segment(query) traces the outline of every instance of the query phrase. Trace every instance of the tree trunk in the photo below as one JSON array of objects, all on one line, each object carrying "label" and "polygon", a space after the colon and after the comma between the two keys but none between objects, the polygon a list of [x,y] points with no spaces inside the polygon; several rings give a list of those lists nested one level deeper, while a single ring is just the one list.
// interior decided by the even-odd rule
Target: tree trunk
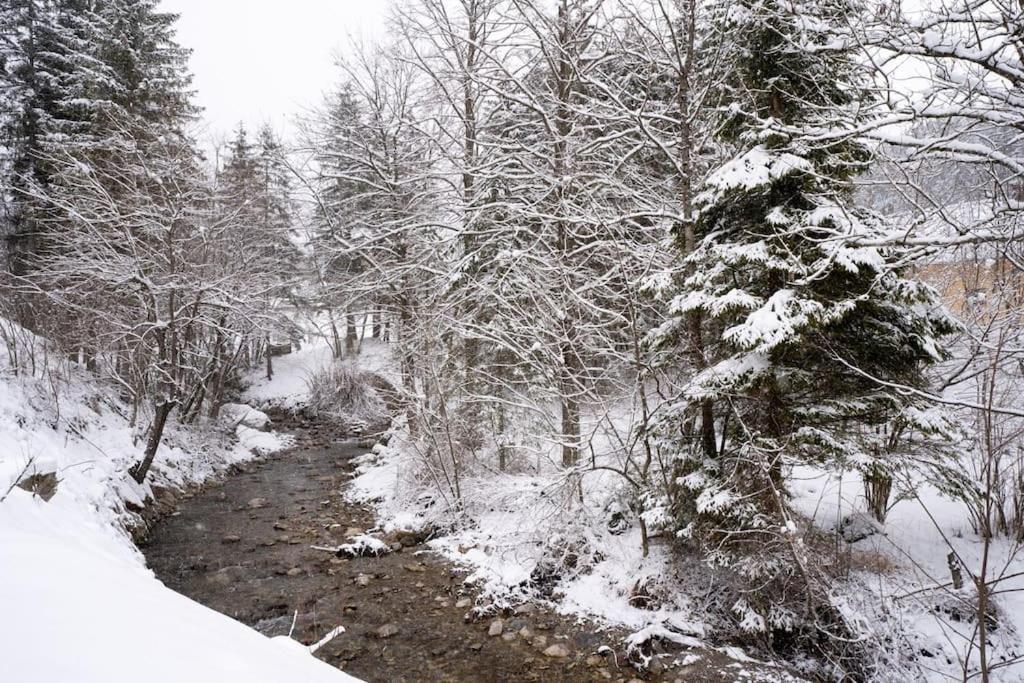
[{"label": "tree trunk", "polygon": [[506,409],[504,404],[499,403],[497,408],[498,414],[498,429],[500,441],[498,446],[499,464],[499,470],[503,472],[508,468],[511,452],[511,448],[507,441],[507,424]]},{"label": "tree trunk", "polygon": [[376,339],[381,340],[382,338],[382,323],[383,313],[380,309],[372,311],[371,315],[372,319],[372,327],[371,336]]},{"label": "tree trunk", "polygon": [[154,421],[150,431],[143,459],[140,463],[130,469],[129,473],[137,483],[142,484],[145,479],[152,464],[160,444],[167,420],[175,405],[174,401],[156,405]]},{"label": "tree trunk", "polygon": [[346,358],[356,354],[356,346],[358,337],[356,323],[356,317],[354,313],[348,312],[346,315],[345,353]]},{"label": "tree trunk", "polygon": [[267,335],[265,353],[266,361],[266,374],[267,380],[272,380],[273,376],[273,367],[272,358],[270,337]]},{"label": "tree trunk", "polygon": [[567,347],[563,352],[563,364],[561,384],[560,388],[561,398],[562,463],[564,467],[574,467],[579,459],[580,429],[580,410],[578,401],[575,395],[574,374],[578,367],[575,353],[571,347]]}]

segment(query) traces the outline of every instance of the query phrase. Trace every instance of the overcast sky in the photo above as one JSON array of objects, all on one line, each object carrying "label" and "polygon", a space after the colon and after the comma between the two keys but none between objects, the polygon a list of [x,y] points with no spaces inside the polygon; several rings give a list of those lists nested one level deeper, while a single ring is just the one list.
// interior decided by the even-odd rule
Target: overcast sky
[{"label": "overcast sky", "polygon": [[198,103],[205,108],[206,131],[202,136],[208,144],[219,134],[229,132],[242,120],[250,128],[269,120],[278,131],[287,135],[293,131],[292,119],[306,108],[317,104],[337,79],[332,57],[342,49],[348,35],[370,37],[380,32],[386,0],[162,0],[161,8],[181,15],[178,25],[178,42],[193,50],[191,63]]}]

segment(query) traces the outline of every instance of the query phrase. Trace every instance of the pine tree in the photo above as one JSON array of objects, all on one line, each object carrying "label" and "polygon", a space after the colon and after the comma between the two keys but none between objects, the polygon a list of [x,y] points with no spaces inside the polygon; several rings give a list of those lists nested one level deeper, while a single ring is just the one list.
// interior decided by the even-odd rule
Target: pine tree
[{"label": "pine tree", "polygon": [[6,37],[0,45],[1,78],[4,116],[0,121],[0,144],[5,152],[1,184],[8,232],[16,243],[17,270],[23,271],[30,266],[31,254],[38,246],[41,215],[48,209],[44,204],[29,198],[33,188],[46,188],[55,163],[64,155],[81,155],[94,149],[103,139],[102,122],[110,113],[111,103],[103,94],[112,87],[115,75],[99,54],[103,24],[90,0],[17,0],[0,12],[0,29]]},{"label": "pine tree", "polygon": [[191,74],[188,69],[189,50],[176,43],[174,35],[177,14],[158,11],[159,0],[104,0],[99,13],[104,24],[103,59],[116,74],[112,90],[105,94],[134,121],[133,135],[184,135],[186,128],[200,112],[191,101]]},{"label": "pine tree", "polygon": [[296,251],[292,243],[293,211],[289,172],[284,163],[283,148],[268,125],[261,128],[256,145],[251,143],[244,125],[240,125],[229,145],[228,158],[219,176],[220,202],[227,219],[234,225],[235,257],[247,261],[252,271],[261,275],[253,287],[268,296],[282,296],[287,294],[287,284],[294,280]]},{"label": "pine tree", "polygon": [[[673,315],[703,314],[708,368],[695,375],[664,424],[667,448],[678,451],[680,481],[686,492],[678,508],[683,533],[704,545],[713,561],[732,564],[749,575],[768,577],[792,565],[784,538],[792,529],[787,504],[785,473],[788,465],[809,463],[891,473],[900,464],[889,437],[896,431],[926,431],[934,427],[921,420],[921,405],[892,385],[925,386],[927,368],[943,357],[939,340],[953,328],[930,289],[904,277],[898,250],[864,245],[885,232],[881,219],[853,204],[850,183],[870,159],[869,149],[850,132],[871,104],[864,75],[842,31],[858,7],[847,0],[748,0],[732,5],[719,21],[720,35],[730,36],[728,109],[722,113],[720,142],[734,146],[735,155],[710,175],[697,198],[696,249],[685,259],[692,272],[670,306]],[[712,405],[716,438],[710,453],[687,436],[699,427],[707,404]]]}]

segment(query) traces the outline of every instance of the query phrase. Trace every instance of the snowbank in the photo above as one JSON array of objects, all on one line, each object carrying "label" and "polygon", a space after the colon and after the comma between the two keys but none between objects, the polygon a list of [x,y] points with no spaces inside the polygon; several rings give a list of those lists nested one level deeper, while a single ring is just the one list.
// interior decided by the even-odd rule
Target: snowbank
[{"label": "snowbank", "polygon": [[[892,670],[890,680],[903,680],[912,675],[931,681],[961,680],[964,659],[977,668],[979,661],[971,604],[975,599],[969,575],[977,573],[982,563],[983,541],[971,528],[965,504],[949,499],[927,483],[917,483],[913,496],[894,503],[882,531],[852,543],[850,549],[882,566],[855,571],[849,581],[836,584],[836,595],[847,603],[866,631],[879,641],[891,643]],[[1024,663],[1015,660],[1024,655],[1024,552],[1019,544],[1006,537],[992,539],[988,566],[990,581],[995,573],[1007,577],[996,585],[997,627],[989,632],[989,662],[1001,665],[992,672],[992,681],[1024,682]],[[794,504],[822,530],[833,530],[844,519],[865,509],[862,482],[858,473],[831,474],[804,467],[794,472]],[[951,589],[948,555],[953,548],[963,564],[964,589]]]},{"label": "snowbank", "polygon": [[144,680],[150,683],[213,682],[279,683],[293,681],[333,683],[356,681],[301,650],[283,647],[248,627],[165,588],[152,576],[125,538],[94,517],[86,516],[72,498],[57,496],[48,503],[17,488],[0,506],[0,602],[4,607],[4,619],[0,621],[4,676],[10,681],[45,681],[49,683],[115,683]]}]

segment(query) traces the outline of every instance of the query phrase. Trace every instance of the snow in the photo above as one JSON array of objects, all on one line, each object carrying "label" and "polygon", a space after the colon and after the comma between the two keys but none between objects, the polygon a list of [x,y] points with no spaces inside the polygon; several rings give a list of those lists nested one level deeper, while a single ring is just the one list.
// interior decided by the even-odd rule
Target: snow
[{"label": "snow", "polygon": [[249,379],[249,385],[242,397],[244,401],[260,407],[276,407],[284,409],[294,409],[303,405],[308,396],[307,380],[312,373],[330,363],[332,359],[331,347],[324,339],[306,346],[289,354],[273,358],[273,377],[269,381],[262,370],[254,370]]},{"label": "snow", "polygon": [[747,152],[723,165],[709,176],[705,183],[709,189],[696,198],[697,205],[709,205],[717,202],[725,193],[735,190],[751,190],[797,172],[810,172],[813,166],[807,159],[788,152],[769,149],[763,145],[756,145]]},{"label": "snow", "polygon": [[7,680],[90,683],[113,683],[143,680],[159,683],[244,681],[248,683],[294,681],[333,683],[357,680],[312,657],[306,650],[286,647],[241,624],[169,590],[154,578],[131,547],[106,524],[84,515],[74,500],[57,496],[49,504],[17,488],[0,506],[0,589],[5,617],[0,623],[0,642],[4,643],[3,671]]},{"label": "snow", "polygon": [[271,420],[267,414],[252,407],[244,404],[232,403],[227,403],[222,406],[220,410],[219,415],[222,421],[234,425],[242,425],[257,430],[266,430],[270,425]]},{"label": "snow", "polygon": [[[961,679],[961,659],[966,658],[977,667],[977,647],[969,647],[974,625],[944,611],[960,598],[970,601],[970,574],[964,570],[965,589],[960,592],[938,588],[951,580],[947,556],[953,549],[969,571],[976,572],[982,563],[983,540],[971,529],[966,508],[924,482],[909,483],[915,494],[896,503],[888,515],[882,533],[871,535],[849,546],[866,557],[883,557],[892,570],[858,574],[835,588],[852,606],[867,631],[884,638],[898,632],[903,654],[928,652],[919,669],[909,668],[907,661],[886,680],[905,680],[904,676],[924,672],[923,680],[936,682]],[[1009,577],[996,584],[998,612],[1003,627],[990,634],[990,661],[995,664],[1024,654],[1024,555],[1011,538],[994,538],[989,571]],[[864,510],[861,479],[857,473],[832,474],[805,467],[794,471],[794,504],[821,528],[830,531],[846,517]],[[1024,671],[1019,664],[994,670],[992,681],[1024,681]]]}]

